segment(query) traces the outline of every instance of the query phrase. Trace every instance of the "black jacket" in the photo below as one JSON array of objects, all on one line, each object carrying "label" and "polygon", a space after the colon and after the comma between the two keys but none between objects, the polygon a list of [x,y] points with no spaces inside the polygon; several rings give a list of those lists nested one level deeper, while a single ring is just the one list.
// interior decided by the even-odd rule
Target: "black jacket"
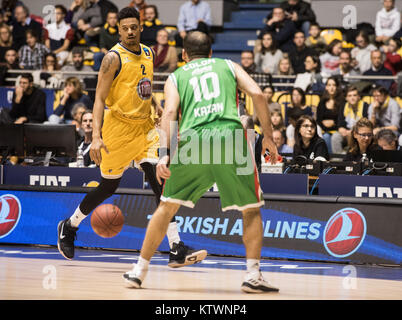
[{"label": "black jacket", "polygon": [[291,13],[296,12],[298,15],[298,19],[296,22],[296,26],[299,28],[303,22],[307,21],[311,22],[315,22],[316,21],[316,17],[314,12],[312,9],[310,4],[304,1],[300,0],[296,5],[290,5],[287,1],[283,1],[280,5],[281,8],[286,12]]},{"label": "black jacket", "polygon": [[304,149],[304,146],[300,146],[296,144],[294,145],[293,159],[298,156],[300,155],[304,156],[309,160],[313,160],[318,157],[324,157],[328,162],[329,158],[329,154],[327,146],[324,140],[321,138],[317,136],[317,137],[312,139],[308,147]]},{"label": "black jacket", "polygon": [[29,123],[41,123],[47,120],[46,113],[46,94],[40,89],[34,87],[32,93],[29,95],[24,94],[19,104],[15,102],[15,93],[12,100],[12,107],[10,112],[10,116],[15,120],[21,117],[26,117]]},{"label": "black jacket", "polygon": [[289,52],[292,48],[293,44],[293,40],[294,34],[297,30],[295,23],[290,20],[286,19],[280,22],[276,22],[271,25],[267,25],[262,29],[258,38],[261,39],[263,35],[267,32],[272,32],[277,43],[279,49],[284,52]]}]

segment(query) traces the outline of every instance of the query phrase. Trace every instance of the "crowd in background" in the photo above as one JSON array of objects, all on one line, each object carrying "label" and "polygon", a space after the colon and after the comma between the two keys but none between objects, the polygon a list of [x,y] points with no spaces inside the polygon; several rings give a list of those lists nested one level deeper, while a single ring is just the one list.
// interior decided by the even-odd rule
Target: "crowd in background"
[{"label": "crowd in background", "polygon": [[[347,154],[345,159],[358,160],[378,149],[397,149],[402,145],[401,108],[398,98],[399,92],[398,84],[391,76],[398,76],[402,70],[401,25],[401,15],[393,0],[383,0],[383,8],[377,13],[375,26],[363,22],[356,29],[326,33],[317,22],[316,16],[309,3],[302,0],[285,0],[266,17],[264,27],[259,31],[254,50],[241,52],[241,65],[249,74],[264,74],[270,77],[270,84],[262,87],[271,112],[274,131],[274,139],[281,153],[304,156],[308,159],[322,159],[329,160],[332,154]],[[73,0],[68,8],[61,4],[56,5],[54,13],[49,21],[29,13],[29,3],[17,0],[3,0],[1,4],[0,21],[0,86],[12,86],[9,70],[31,70],[31,73],[21,73],[17,79],[10,112],[6,115],[0,111],[0,122],[11,121],[17,123],[74,123],[83,140],[85,135],[81,119],[85,112],[92,109],[94,97],[84,88],[96,82],[96,73],[99,69],[104,55],[119,41],[117,15],[118,9],[112,0]],[[155,54],[155,72],[170,73],[182,64],[181,53],[182,41],[188,31],[197,30],[210,34],[212,25],[211,9],[208,3],[202,0],[188,0],[182,4],[178,13],[177,26],[167,26],[159,19],[158,7],[143,0],[127,0],[127,5],[135,7],[139,11],[143,28],[140,42],[152,48]],[[56,90],[53,114],[48,117],[46,113],[46,98],[41,88],[52,88]],[[279,92],[288,92],[289,100],[285,108],[273,98]],[[307,95],[316,95],[320,97],[315,105],[308,105]],[[377,79],[359,79],[359,76],[378,76]],[[252,110],[245,108],[244,113],[253,118]]]}]

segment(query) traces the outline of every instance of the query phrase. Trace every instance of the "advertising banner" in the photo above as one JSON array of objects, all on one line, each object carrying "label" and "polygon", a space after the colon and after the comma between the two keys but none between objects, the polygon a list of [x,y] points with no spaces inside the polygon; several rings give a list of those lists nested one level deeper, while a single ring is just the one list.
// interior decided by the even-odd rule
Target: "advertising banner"
[{"label": "advertising banner", "polygon": [[330,195],[358,197],[381,198],[398,198],[402,199],[402,177],[392,176],[372,176],[350,175],[329,175],[321,174],[319,177],[319,195]]},{"label": "advertising banner", "polygon": [[[52,166],[48,167],[40,166],[14,166],[8,165],[3,167],[3,184],[8,185],[42,186],[67,187],[95,186],[94,184],[99,183],[101,179],[100,168],[75,168]],[[143,188],[144,173],[135,168],[127,169],[122,178],[120,185],[121,188]]]},{"label": "advertising banner", "polygon": [[[378,263],[401,264],[402,258],[402,215],[400,214],[401,202],[397,200],[384,200],[380,203],[360,203],[344,201],[338,198],[325,198],[313,197],[296,199],[266,195],[266,205],[262,208],[263,234],[262,257],[272,258],[360,263]],[[0,243],[57,245],[57,225],[60,220],[70,217],[85,195],[85,192],[29,191],[13,190],[1,188],[0,193]],[[222,212],[218,195],[214,193],[207,193],[196,205],[194,209],[181,207],[176,216],[181,237],[187,245],[208,250],[209,254],[246,256],[242,241],[243,227],[241,213],[237,211]],[[104,202],[117,205],[124,214],[125,222],[122,231],[114,238],[101,238],[92,230],[89,217],[81,223],[77,236],[76,245],[80,247],[124,249],[140,250],[148,222],[157,205],[152,192],[143,190],[128,193],[117,193]],[[166,237],[158,250],[169,251]]]}]

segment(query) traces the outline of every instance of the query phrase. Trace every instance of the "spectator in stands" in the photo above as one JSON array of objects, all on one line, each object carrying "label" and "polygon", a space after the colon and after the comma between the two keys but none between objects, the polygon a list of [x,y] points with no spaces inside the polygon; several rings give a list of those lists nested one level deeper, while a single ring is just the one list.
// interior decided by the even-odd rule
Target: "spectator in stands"
[{"label": "spectator in stands", "polygon": [[130,7],[134,7],[140,14],[140,21],[142,24],[145,19],[145,8],[147,5],[144,0],[132,0],[129,5]]},{"label": "spectator in stands", "polygon": [[363,155],[368,160],[372,158],[372,152],[376,150],[382,150],[374,141],[373,125],[367,118],[363,117],[364,118],[359,119],[353,127],[349,138],[348,147],[348,151],[343,161],[353,161],[358,162],[362,160]]},{"label": "spectator in stands", "polygon": [[0,10],[3,14],[3,23],[5,23],[9,25],[11,25],[14,18],[14,13],[16,6],[21,5],[23,5],[23,2],[18,0],[2,0],[1,4],[1,8]]},{"label": "spectator in stands", "polygon": [[13,47],[18,51],[22,46],[26,44],[26,31],[29,29],[33,31],[37,36],[37,40],[42,38],[42,25],[30,17],[29,9],[26,6],[21,4],[16,6],[14,12],[14,17],[15,19],[12,24]]},{"label": "spectator in stands", "polygon": [[241,60],[240,62],[242,67],[246,72],[250,74],[257,73],[261,72],[260,68],[259,70],[258,68],[254,61],[254,55],[253,51],[247,50],[245,50],[241,52]]},{"label": "spectator in stands", "polygon": [[[92,68],[86,65],[84,65],[84,53],[83,48],[79,47],[74,47],[72,51],[72,55],[73,65],[66,65],[62,67],[62,71],[77,72],[76,78],[77,77],[80,79],[89,78],[90,76],[83,74],[79,74],[82,72],[92,72],[93,70]],[[65,75],[65,79],[71,76],[71,73],[70,75]]]},{"label": "spectator in stands", "polygon": [[267,101],[268,106],[271,113],[274,111],[280,111],[281,109],[281,107],[279,103],[273,101],[274,91],[275,93],[274,87],[271,85],[269,85],[262,88],[262,90],[263,94]]},{"label": "spectator in stands", "polygon": [[[388,69],[384,67],[384,59],[383,54],[380,50],[376,49],[371,52],[371,60],[372,64],[371,68],[363,73],[363,75],[368,76],[379,76],[377,77],[386,76],[393,76],[392,72]],[[392,81],[394,80],[378,79],[376,80],[366,80],[373,83],[377,86],[381,86],[385,87],[389,92],[394,82]]]},{"label": "spectator in stands", "polygon": [[117,23],[118,21],[118,13],[114,11],[109,11],[107,17],[106,24],[101,28],[99,38],[99,45],[100,51],[95,53],[94,54],[94,60],[93,71],[99,71],[101,64],[103,58],[107,53],[115,44],[119,42],[119,36]]},{"label": "spectator in stands", "polygon": [[255,54],[254,62],[257,66],[257,68],[261,70],[265,73],[274,74],[277,72],[280,59],[284,56],[281,50],[277,48],[276,42],[271,32],[266,32],[262,37],[261,46],[261,50],[258,50]]},{"label": "spectator in stands", "polygon": [[324,77],[329,77],[336,74],[339,74],[340,56],[340,54],[342,50],[342,41],[338,39],[335,39],[331,41],[331,42],[328,46],[327,52],[324,54],[320,56],[321,63],[322,69],[322,73]]},{"label": "spectator in stands", "polygon": [[312,116],[313,114],[312,109],[311,107],[306,105],[306,97],[305,93],[301,88],[295,87],[294,87],[291,92],[291,102],[288,106],[287,112],[288,114],[292,112],[291,109],[293,109],[297,108],[301,110],[303,115],[308,115]]},{"label": "spectator in stands", "polygon": [[287,124],[286,129],[286,135],[287,143],[292,149],[295,143],[295,127],[298,120],[303,114],[303,111],[299,108],[291,108],[293,109],[289,109],[286,113],[286,120]]},{"label": "spectator in stands", "polygon": [[287,18],[295,23],[296,28],[303,31],[306,38],[309,34],[310,25],[316,21],[316,17],[314,12],[312,9],[310,4],[302,0],[289,0],[281,2],[280,7],[284,9]]},{"label": "spectator in stands", "polygon": [[306,92],[309,91],[315,94],[320,94],[324,91],[325,87],[321,73],[321,62],[319,56],[315,55],[308,55],[306,58],[304,63],[306,72],[309,76],[309,82],[305,89]]},{"label": "spectator in stands", "polygon": [[379,146],[384,150],[399,150],[401,149],[399,145],[398,144],[398,136],[391,130],[387,129],[383,129],[376,133],[376,139]]},{"label": "spectator in stands", "polygon": [[354,69],[353,67],[352,56],[350,51],[343,48],[339,56],[339,68],[338,72],[335,72],[335,76],[339,75],[343,77],[342,78],[343,82],[349,83],[353,83],[359,81],[358,79],[348,79],[347,76],[356,76],[361,75],[359,71]]},{"label": "spectator in stands", "polygon": [[177,69],[177,62],[178,62],[176,49],[168,44],[168,32],[164,29],[160,29],[157,34],[157,44],[151,48],[155,51],[154,72],[165,72],[170,73]]},{"label": "spectator in stands", "polygon": [[72,123],[74,119],[72,115],[72,111],[75,104],[79,103],[83,103],[87,109],[92,109],[93,104],[90,98],[83,92],[82,85],[79,79],[75,77],[70,77],[65,81],[65,85],[62,97],[61,98],[60,103],[56,108],[51,116],[49,116],[49,123]]},{"label": "spectator in stands", "polygon": [[377,12],[376,16],[375,25],[375,29],[376,41],[380,43],[384,43],[390,39],[399,31],[401,24],[401,16],[399,10],[395,6],[395,0],[383,0],[383,8]]},{"label": "spectator in stands", "polygon": [[[278,67],[278,71],[276,75],[281,76],[289,76],[294,75],[294,72],[292,67],[291,62],[288,56],[284,56],[280,61]],[[288,86],[285,85],[283,87],[282,85],[278,86],[278,91],[288,91],[292,90],[295,79],[291,78],[274,78],[273,81],[276,85],[281,84],[291,84]]]},{"label": "spectator in stands", "polygon": [[271,123],[274,130],[279,130],[283,133],[287,132],[286,131],[286,129],[281,111],[275,110],[271,112]]},{"label": "spectator in stands", "polygon": [[275,39],[278,45],[279,49],[284,52],[289,52],[292,47],[293,38],[294,34],[297,30],[294,22],[286,18],[285,11],[279,7],[275,7],[272,12],[272,16],[268,14],[266,24],[259,34],[258,38],[261,39],[263,34],[267,32],[272,32]]},{"label": "spectator in stands", "polygon": [[398,103],[394,99],[390,97],[389,92],[386,88],[382,87],[376,87],[373,91],[373,101],[370,105],[368,111],[368,119],[372,122],[374,130],[374,135],[378,132],[383,129],[388,129],[394,131],[396,135],[399,131],[400,125],[401,113],[401,109]]},{"label": "spectator in stands", "polygon": [[73,41],[74,37],[74,30],[64,20],[67,13],[67,9],[62,5],[55,5],[55,22],[49,24],[45,26],[44,33],[45,43],[46,47],[52,51],[57,56],[59,64],[63,65],[69,54],[70,45]]},{"label": "spectator in stands", "polygon": [[384,67],[388,69],[392,72],[393,75],[395,75],[401,71],[402,71],[402,58],[400,54],[397,52],[400,50],[402,43],[400,39],[390,39],[386,41],[386,45],[383,46],[384,53],[386,54],[386,58],[384,62]]},{"label": "spectator in stands", "polygon": [[[4,63],[0,63],[0,86],[13,86],[15,82],[11,81],[7,81],[6,78],[11,76],[8,72],[8,70],[16,70],[20,69],[19,64],[18,58],[18,54],[16,50],[12,48],[11,48],[6,51],[5,56],[5,61]],[[13,76],[16,77],[15,73]]]},{"label": "spectator in stands", "polygon": [[85,39],[88,45],[98,45],[97,40],[98,42],[97,36],[99,35],[101,27],[106,22],[107,16],[107,12],[112,11],[118,11],[118,8],[111,2],[107,0],[90,0],[90,5],[80,17],[77,23],[77,27],[81,32],[85,33]]},{"label": "spectator in stands", "polygon": [[366,32],[360,31],[356,37],[355,41],[357,46],[353,48],[351,52],[354,64],[354,68],[358,68],[361,74],[370,69],[371,67],[371,51],[378,49],[374,45],[369,43],[369,38]]},{"label": "spectator in stands", "polygon": [[319,137],[317,129],[317,124],[313,117],[306,115],[302,115],[298,120],[295,127],[295,143],[293,149],[293,160],[298,156],[303,156],[310,160],[319,160],[324,161],[329,160],[329,154],[326,143],[323,139]]},{"label": "spectator in stands", "polygon": [[62,78],[61,74],[54,72],[60,70],[60,66],[58,62],[57,58],[55,54],[51,52],[49,52],[44,56],[43,69],[42,67],[43,72],[41,72],[40,77],[42,84],[41,82],[41,87],[52,88],[59,88]]},{"label": "spectator in stands", "polygon": [[321,35],[321,29],[318,23],[315,22],[310,24],[309,35],[305,42],[306,46],[311,48],[315,50],[319,54],[324,54],[326,50],[327,45],[325,39]]},{"label": "spectator in stands", "polygon": [[41,89],[34,87],[33,81],[33,77],[30,73],[26,73],[21,75],[19,82],[15,89],[12,100],[12,107],[10,111],[10,115],[14,122],[15,123],[43,123],[46,119],[46,95]]},{"label": "spectator in stands", "polygon": [[338,125],[338,131],[332,134],[331,140],[332,152],[335,154],[340,154],[344,153],[344,148],[350,136],[353,127],[358,120],[364,117],[367,118],[369,105],[365,102],[361,100],[360,94],[356,86],[351,85],[347,88],[346,95],[346,102],[344,106],[339,110],[337,123]]},{"label": "spectator in stands", "polygon": [[313,56],[319,54],[315,50],[310,48],[305,45],[305,36],[303,32],[297,31],[294,35],[293,41],[294,45],[292,49],[290,50],[289,55],[292,65],[295,74],[304,73],[305,71],[305,60],[307,56]]},{"label": "spectator in stands", "polygon": [[32,30],[28,29],[26,32],[26,40],[27,44],[22,46],[19,51],[20,67],[23,69],[34,70],[38,70],[42,69],[43,65],[44,57],[46,53],[51,51],[43,44],[38,41],[38,37],[36,33]]},{"label": "spectator in stands", "polygon": [[0,63],[6,62],[5,61],[5,55],[6,51],[10,49],[12,47],[12,43],[13,43],[11,30],[9,26],[3,23],[0,27]]},{"label": "spectator in stands", "polygon": [[293,147],[294,141],[294,136],[296,123],[299,118],[303,115],[313,115],[312,108],[306,105],[306,97],[304,91],[300,88],[296,87],[291,90],[291,100],[289,105],[287,105],[286,111],[287,129],[286,127],[287,144]]},{"label": "spectator in stands", "polygon": [[279,129],[274,129],[272,133],[272,137],[273,141],[277,147],[278,153],[283,154],[292,154],[293,152],[293,148],[286,144],[286,139],[284,131],[278,130]]},{"label": "spectator in stands", "polygon": [[335,77],[332,77],[327,80],[325,87],[325,90],[323,94],[317,107],[317,111],[316,115],[317,123],[320,127],[322,131],[322,136],[326,143],[328,148],[329,153],[332,153],[332,146],[331,142],[332,136],[338,129],[338,120],[339,112],[345,104],[345,100],[344,97],[339,80]]},{"label": "spectator in stands", "polygon": [[81,137],[82,139],[84,136],[84,132],[82,128],[81,122],[82,118],[82,114],[88,110],[83,102],[79,102],[75,104],[71,112],[71,115],[73,119],[71,122],[72,125],[73,123],[76,127],[76,129],[77,135]]},{"label": "spectator in stands", "polygon": [[80,17],[86,10],[89,6],[89,0],[73,0],[65,18],[66,23],[69,23],[75,29],[77,28],[77,24]]},{"label": "spectator in stands", "polygon": [[157,32],[161,29],[163,28],[162,22],[158,19],[158,11],[156,6],[154,5],[148,5],[145,7],[144,18],[143,29],[141,33],[141,43],[142,43],[148,46],[152,46],[156,44],[156,40]]},{"label": "spectator in stands", "polygon": [[179,33],[179,37],[176,37],[176,45],[180,47],[182,46],[182,41],[188,32],[195,30],[209,34],[209,30],[212,25],[211,10],[210,5],[206,1],[198,0],[187,1],[181,5],[178,18],[177,27]]},{"label": "spectator in stands", "polygon": [[78,149],[82,151],[83,156],[84,160],[84,166],[87,167],[94,164],[90,156],[90,152],[89,151],[91,146],[92,140],[92,133],[93,129],[92,125],[93,119],[93,115],[91,110],[87,110],[82,113],[80,123],[81,121],[81,128],[83,133],[83,137],[79,144]]}]

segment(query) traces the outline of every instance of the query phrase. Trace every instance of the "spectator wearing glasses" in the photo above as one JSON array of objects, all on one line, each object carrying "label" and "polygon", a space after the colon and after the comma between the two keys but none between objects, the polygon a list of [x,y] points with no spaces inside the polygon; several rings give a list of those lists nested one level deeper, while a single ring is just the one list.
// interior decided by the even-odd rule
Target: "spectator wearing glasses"
[{"label": "spectator wearing glasses", "polygon": [[329,160],[329,154],[327,146],[324,140],[318,136],[317,129],[317,124],[313,117],[306,115],[302,115],[298,120],[295,127],[295,142],[293,150],[293,156],[294,160],[297,156],[303,156],[310,160],[319,160],[324,161]]},{"label": "spectator wearing glasses", "polygon": [[366,118],[361,118],[353,127],[349,140],[349,148],[347,153],[343,161],[353,161],[358,162],[362,160],[362,158],[371,159],[372,157],[372,152],[376,150],[381,150],[381,148],[374,142],[373,123]]}]

